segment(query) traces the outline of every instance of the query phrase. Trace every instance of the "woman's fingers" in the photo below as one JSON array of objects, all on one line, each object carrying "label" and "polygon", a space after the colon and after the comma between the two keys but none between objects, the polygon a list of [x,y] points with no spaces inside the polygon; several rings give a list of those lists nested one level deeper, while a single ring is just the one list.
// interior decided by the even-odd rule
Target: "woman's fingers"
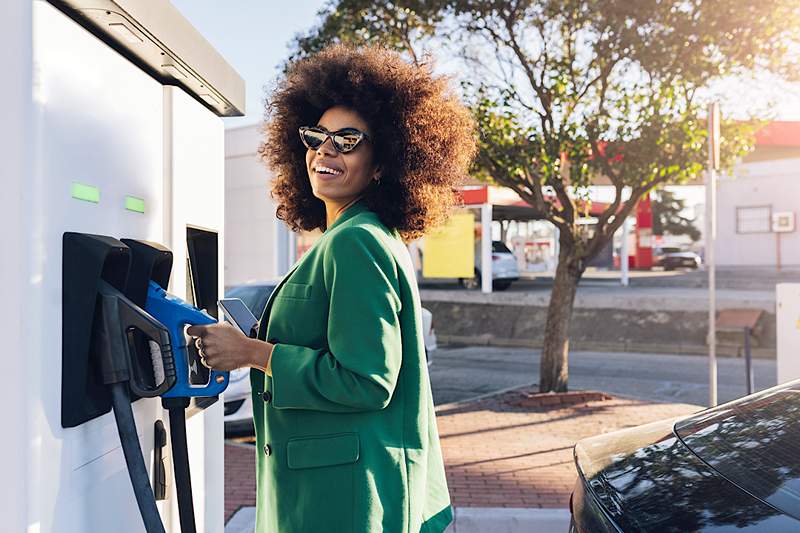
[{"label": "woman's fingers", "polygon": [[208,326],[196,325],[192,325],[187,328],[186,333],[193,337],[198,337],[202,338],[206,333]]},{"label": "woman's fingers", "polygon": [[188,334],[195,337],[195,345],[201,354],[203,365],[220,370],[230,370],[246,364],[246,354],[241,353],[244,344],[247,340],[238,329],[226,323],[220,323],[203,326],[192,326],[186,329]]}]

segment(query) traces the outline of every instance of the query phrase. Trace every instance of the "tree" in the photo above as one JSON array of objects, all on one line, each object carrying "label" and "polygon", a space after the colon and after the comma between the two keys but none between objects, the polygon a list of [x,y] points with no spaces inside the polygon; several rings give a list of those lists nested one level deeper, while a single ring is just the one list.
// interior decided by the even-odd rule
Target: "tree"
[{"label": "tree", "polygon": [[[794,0],[554,0],[457,0],[429,2],[338,0],[323,8],[320,24],[295,42],[298,58],[329,42],[382,43],[421,59],[414,50],[433,43],[463,64],[463,94],[473,109],[480,128],[480,150],[474,174],[514,190],[559,230],[559,257],[545,325],[540,374],[540,391],[567,390],[569,334],[575,292],[588,261],[600,252],[644,194],[665,183],[681,183],[703,172],[707,154],[704,109],[710,83],[747,72],[768,71],[789,78],[800,78],[793,56],[800,41],[800,9]],[[741,121],[723,123],[723,163],[727,166],[752,146],[753,124]],[[589,187],[601,181],[612,184],[616,195],[589,232],[579,219],[589,214]],[[415,41],[399,38],[395,29],[421,21]],[[384,40],[381,28],[391,28]]]},{"label": "tree", "polygon": [[702,235],[699,230],[694,224],[695,219],[682,215],[685,209],[685,201],[666,189],[662,189],[654,193],[652,205],[653,221],[653,231],[654,235],[662,235],[666,234],[675,235],[686,235],[693,241],[698,241]]},{"label": "tree", "polygon": [[407,54],[413,63],[420,64],[422,60],[423,43],[432,38],[445,13],[446,4],[439,0],[409,0],[391,1],[339,0],[328,2],[318,14],[321,22],[305,35],[296,36],[293,46],[293,50],[286,64],[314,53],[332,43],[348,43],[356,45],[379,43],[385,46]]}]

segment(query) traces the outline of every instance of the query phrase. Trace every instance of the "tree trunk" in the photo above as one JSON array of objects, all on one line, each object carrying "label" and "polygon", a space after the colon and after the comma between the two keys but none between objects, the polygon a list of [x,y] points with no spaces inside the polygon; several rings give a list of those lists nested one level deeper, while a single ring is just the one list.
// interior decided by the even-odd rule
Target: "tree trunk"
[{"label": "tree trunk", "polygon": [[540,392],[566,392],[568,383],[568,367],[569,329],[577,286],[583,272],[580,259],[572,256],[562,247],[555,275],[554,285],[551,294],[545,328],[545,332],[540,365]]}]

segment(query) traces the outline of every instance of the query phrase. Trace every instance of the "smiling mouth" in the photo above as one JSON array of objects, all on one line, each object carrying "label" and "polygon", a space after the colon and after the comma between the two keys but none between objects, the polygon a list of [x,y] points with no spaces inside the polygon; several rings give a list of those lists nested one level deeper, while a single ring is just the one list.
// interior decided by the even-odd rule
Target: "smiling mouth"
[{"label": "smiling mouth", "polygon": [[330,177],[337,176],[344,174],[342,170],[321,165],[314,167],[314,171],[318,174],[325,176],[332,176]]}]

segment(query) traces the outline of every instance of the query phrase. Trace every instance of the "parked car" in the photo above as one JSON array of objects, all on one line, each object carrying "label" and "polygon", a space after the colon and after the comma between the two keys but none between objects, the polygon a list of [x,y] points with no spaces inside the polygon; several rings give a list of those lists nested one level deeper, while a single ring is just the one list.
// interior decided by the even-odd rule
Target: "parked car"
[{"label": "parked car", "polygon": [[[516,258],[508,247],[501,241],[492,241],[492,288],[499,291],[506,290],[515,281],[519,279],[519,270]],[[476,241],[474,276],[471,278],[460,278],[459,282],[461,286],[467,289],[479,289],[481,286],[481,273],[480,269],[481,263],[480,241]]]},{"label": "parked car", "polygon": [[[243,368],[232,371],[229,378],[229,384],[224,394],[224,421],[226,435],[237,434],[254,435],[251,390],[249,376],[249,369]],[[225,293],[225,298],[239,298],[244,302],[255,316],[260,318],[272,293],[277,285],[278,281],[272,281],[264,283],[240,285],[231,287]],[[437,340],[433,324],[433,316],[429,310],[421,308],[424,334],[424,340],[428,367],[432,362],[433,353],[437,348]]]},{"label": "parked car", "polygon": [[654,266],[658,266],[662,267],[666,270],[674,270],[677,268],[685,268],[696,269],[701,265],[702,261],[699,255],[694,252],[685,250],[675,247],[663,247],[661,248],[654,248],[653,253]]},{"label": "parked car", "polygon": [[579,476],[570,503],[572,517],[571,532],[711,532],[800,531],[800,383],[799,379],[687,417],[656,422],[579,441],[573,450]]},{"label": "parked car", "polygon": [[[237,434],[254,434],[252,402],[250,395],[251,391],[248,368],[241,368],[230,372],[228,387],[224,393],[224,423],[226,435]],[[265,283],[240,285],[226,288],[225,298],[240,298],[256,317],[260,318],[268,300],[279,281],[270,281]]]}]

